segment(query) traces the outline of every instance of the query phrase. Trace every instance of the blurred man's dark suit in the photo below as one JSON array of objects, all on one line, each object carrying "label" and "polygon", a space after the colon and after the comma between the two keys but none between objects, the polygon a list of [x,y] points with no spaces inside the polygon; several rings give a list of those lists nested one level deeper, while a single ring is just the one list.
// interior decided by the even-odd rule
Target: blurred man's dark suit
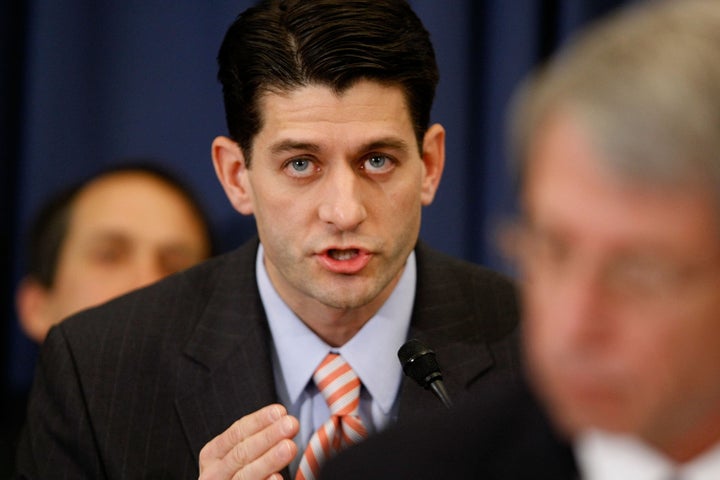
[{"label": "blurred man's dark suit", "polygon": [[[255,265],[257,246],[256,239],[237,250],[67,320],[51,331],[42,349],[29,406],[28,420],[18,454],[18,471],[23,478],[197,478],[199,449],[239,418],[277,400],[273,375],[271,336],[256,284]],[[444,369],[447,386],[454,397],[477,396],[515,381],[519,369],[516,332],[518,314],[514,289],[508,280],[488,270],[450,258],[420,245],[416,248],[418,280],[410,336],[423,339],[435,349]],[[399,399],[399,420],[416,417],[420,412],[441,411],[443,407],[427,390],[404,380]]]},{"label": "blurred man's dark suit", "polygon": [[524,387],[516,388],[501,388],[481,398],[467,400],[454,408],[447,416],[427,416],[425,421],[416,421],[394,427],[340,454],[329,462],[321,473],[320,480],[356,480],[365,479],[380,480],[401,479],[424,480],[453,479],[506,480],[578,480],[579,476],[573,454],[569,445],[552,427],[534,398]]}]

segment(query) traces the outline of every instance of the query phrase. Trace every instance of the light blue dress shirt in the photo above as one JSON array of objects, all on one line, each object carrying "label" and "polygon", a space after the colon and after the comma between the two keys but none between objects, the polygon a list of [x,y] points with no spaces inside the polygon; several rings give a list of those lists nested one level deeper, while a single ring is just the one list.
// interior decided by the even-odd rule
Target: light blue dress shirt
[{"label": "light blue dress shirt", "polygon": [[280,297],[269,279],[263,260],[263,246],[259,246],[256,262],[256,273],[259,291],[269,323],[273,341],[273,364],[276,388],[281,402],[292,416],[296,416],[300,423],[299,433],[294,439],[298,447],[298,455],[289,468],[294,474],[307,444],[314,431],[330,417],[329,409],[322,395],[311,380],[314,370],[330,351],[339,352],[357,374],[363,385],[360,402],[360,415],[369,433],[380,430],[395,419],[397,410],[396,399],[402,379],[402,369],[397,357],[397,351],[407,338],[415,295],[416,279],[416,264],[414,251],[408,258],[401,277],[387,301],[353,338],[339,348],[332,348],[321,339],[296,316]]}]

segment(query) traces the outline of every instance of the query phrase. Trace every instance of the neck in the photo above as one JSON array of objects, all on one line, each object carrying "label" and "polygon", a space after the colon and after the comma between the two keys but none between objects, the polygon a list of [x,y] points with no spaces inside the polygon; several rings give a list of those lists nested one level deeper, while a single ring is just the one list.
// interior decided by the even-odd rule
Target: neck
[{"label": "neck", "polygon": [[294,304],[288,303],[297,316],[324,341],[334,347],[340,347],[348,341],[376,314],[388,299],[394,290],[402,273],[402,269],[391,282],[374,298],[368,304],[344,308],[332,307],[314,299],[305,299]]},{"label": "neck", "polygon": [[647,439],[648,443],[674,461],[681,464],[689,462],[697,458],[719,444],[720,442],[720,428],[716,425],[714,429],[704,425],[701,431],[691,432],[666,441],[654,441]]},{"label": "neck", "polygon": [[318,309],[314,309],[313,314],[312,321],[306,321],[303,316],[299,316],[307,326],[317,335],[330,346],[335,347],[340,347],[346,343],[357,334],[362,327],[368,322],[376,312],[342,311],[330,311],[319,315]]}]

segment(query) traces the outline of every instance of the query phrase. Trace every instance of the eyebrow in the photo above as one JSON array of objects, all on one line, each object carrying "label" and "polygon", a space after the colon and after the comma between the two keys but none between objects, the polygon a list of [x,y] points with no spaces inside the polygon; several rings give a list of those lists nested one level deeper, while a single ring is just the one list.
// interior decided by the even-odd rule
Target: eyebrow
[{"label": "eyebrow", "polygon": [[300,141],[288,140],[284,140],[272,145],[270,150],[273,155],[287,152],[300,150],[309,151],[316,153],[320,151],[320,146],[314,143]]},{"label": "eyebrow", "polygon": [[[91,235],[88,239],[86,246],[105,246],[109,245],[116,246],[120,245],[124,247],[136,243],[132,236],[120,231],[112,230],[107,230]],[[197,250],[185,239],[172,237],[168,239],[164,239],[158,243],[159,250],[166,252],[177,252],[195,254]]]},{"label": "eyebrow", "polygon": [[104,229],[93,233],[88,237],[88,241],[93,244],[104,243],[131,243],[130,238],[126,233],[119,230],[111,229]]},{"label": "eyebrow", "polygon": [[370,142],[364,145],[361,149],[363,151],[369,151],[373,150],[386,149],[401,150],[405,151],[409,150],[409,145],[402,139],[394,137],[388,137]]},{"label": "eyebrow", "polygon": [[[271,146],[271,154],[275,155],[288,152],[301,150],[316,153],[320,152],[321,148],[318,144],[310,142],[298,141],[288,139],[279,142]],[[397,137],[386,137],[380,139],[374,140],[362,145],[358,150],[361,152],[384,149],[388,149],[408,151],[409,147],[406,141]]]}]

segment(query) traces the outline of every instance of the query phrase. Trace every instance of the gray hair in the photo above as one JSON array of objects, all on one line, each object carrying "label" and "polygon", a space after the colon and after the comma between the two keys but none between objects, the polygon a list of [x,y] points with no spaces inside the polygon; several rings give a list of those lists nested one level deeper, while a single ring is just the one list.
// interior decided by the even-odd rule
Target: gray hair
[{"label": "gray hair", "polygon": [[522,184],[529,149],[540,126],[553,114],[564,111],[581,124],[596,148],[604,154],[607,168],[629,180],[672,186],[701,185],[720,196],[720,0],[670,0],[638,4],[614,14],[585,30],[548,64],[527,80],[514,99],[510,114],[509,142],[519,179]]}]

